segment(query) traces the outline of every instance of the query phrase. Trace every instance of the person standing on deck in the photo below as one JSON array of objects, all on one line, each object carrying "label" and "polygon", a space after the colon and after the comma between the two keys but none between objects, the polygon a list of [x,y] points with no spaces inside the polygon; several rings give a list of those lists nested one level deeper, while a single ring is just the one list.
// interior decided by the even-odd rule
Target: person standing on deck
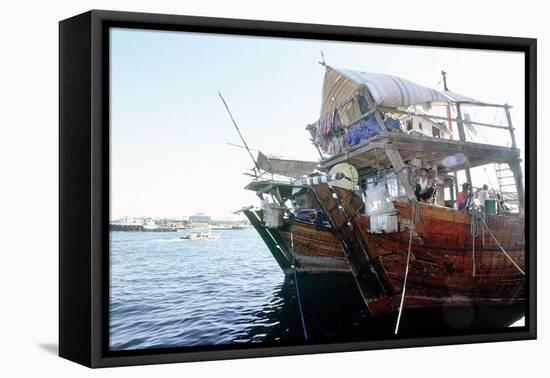
[{"label": "person standing on deck", "polygon": [[510,211],[510,209],[506,204],[501,195],[502,194],[497,193],[496,195],[497,199],[497,210],[498,214],[505,214]]},{"label": "person standing on deck", "polygon": [[466,210],[472,205],[473,199],[473,194],[470,189],[470,184],[468,183],[463,183],[462,187],[462,191],[457,194],[456,202],[455,206],[457,210]]},{"label": "person standing on deck", "polygon": [[415,180],[417,182],[415,190],[415,194],[418,201],[422,201],[424,202],[430,200],[434,194],[435,190],[433,185],[433,181],[428,176],[428,172],[426,168],[422,168],[419,176],[416,177]]},{"label": "person standing on deck", "polygon": [[442,183],[440,178],[436,171],[432,168],[429,168],[428,171],[427,176],[429,180],[431,188],[433,189],[432,194],[430,200],[434,202],[438,191],[438,186]]},{"label": "person standing on deck", "polygon": [[485,202],[488,198],[489,200],[488,185],[486,184],[485,183],[480,191],[479,191],[477,196],[480,203],[479,205],[480,207],[480,209],[483,213],[485,210]]}]

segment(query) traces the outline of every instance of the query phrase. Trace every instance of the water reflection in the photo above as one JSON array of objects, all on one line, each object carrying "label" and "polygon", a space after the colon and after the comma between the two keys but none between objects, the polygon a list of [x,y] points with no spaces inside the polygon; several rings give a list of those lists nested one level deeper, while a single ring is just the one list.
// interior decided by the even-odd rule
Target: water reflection
[{"label": "water reflection", "polygon": [[[252,229],[237,231],[220,231],[220,239],[209,241],[185,241],[172,233],[111,232],[110,271],[110,345],[112,350],[182,347],[229,346],[237,344],[274,345],[301,344],[305,341],[293,278],[284,276],[257,233]],[[324,343],[393,338],[396,314],[374,319],[370,317],[351,275],[343,274],[324,274],[320,275],[300,275],[298,279],[306,327],[310,343]],[[419,336],[444,335],[456,332],[469,332],[506,327],[524,315],[520,306],[491,308],[449,308],[426,310],[406,310],[402,317],[399,336]]]},{"label": "water reflection", "polygon": [[[372,318],[369,314],[360,294],[351,275],[343,274],[325,274],[321,275],[302,275],[298,276],[303,311],[309,343],[322,343],[373,340],[393,338],[396,319],[396,314]],[[428,309],[407,309],[402,316],[399,337],[437,336],[484,331],[507,327],[524,316],[524,308],[521,304],[512,306],[482,306],[444,307]],[[293,276],[288,276],[273,292],[271,299],[255,314],[256,318],[254,326],[249,329],[246,336],[236,342],[259,342],[292,344],[305,342]]]}]

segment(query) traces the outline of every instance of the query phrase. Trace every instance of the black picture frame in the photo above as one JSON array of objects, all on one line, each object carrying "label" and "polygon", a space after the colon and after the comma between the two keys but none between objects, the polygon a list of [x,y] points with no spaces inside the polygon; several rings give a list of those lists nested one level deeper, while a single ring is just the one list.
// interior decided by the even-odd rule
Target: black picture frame
[{"label": "black picture frame", "polygon": [[[93,10],[60,22],[59,27],[59,204],[59,356],[90,367],[100,367],[303,354],[485,342],[536,339],[536,98],[536,83],[537,39],[479,35],[459,34],[275,22]],[[391,44],[515,51],[525,52],[525,140],[526,232],[528,281],[525,326],[503,332],[469,335],[398,339],[318,345],[302,345],[278,347],[211,347],[184,352],[179,348],[118,352],[108,352],[108,337],[109,169],[109,47],[108,30],[114,27],[217,33],[224,34],[382,43]]]}]

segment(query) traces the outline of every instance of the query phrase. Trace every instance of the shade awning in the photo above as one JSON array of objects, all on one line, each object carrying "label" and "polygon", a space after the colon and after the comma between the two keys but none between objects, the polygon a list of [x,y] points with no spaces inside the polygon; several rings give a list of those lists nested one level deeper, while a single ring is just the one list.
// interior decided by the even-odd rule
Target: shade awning
[{"label": "shade awning", "polygon": [[304,175],[307,175],[317,168],[318,164],[317,162],[300,160],[281,157],[282,156],[264,154],[259,150],[257,161],[259,168],[269,173],[280,175],[292,178],[299,178]]},{"label": "shade awning", "polygon": [[414,105],[424,105],[433,103],[470,102],[480,103],[473,98],[453,92],[436,90],[393,75],[366,72],[344,69],[339,69],[327,66],[323,87],[323,98],[321,114],[324,114],[332,108],[348,99],[356,92],[366,87],[377,105],[392,108],[402,108]]}]

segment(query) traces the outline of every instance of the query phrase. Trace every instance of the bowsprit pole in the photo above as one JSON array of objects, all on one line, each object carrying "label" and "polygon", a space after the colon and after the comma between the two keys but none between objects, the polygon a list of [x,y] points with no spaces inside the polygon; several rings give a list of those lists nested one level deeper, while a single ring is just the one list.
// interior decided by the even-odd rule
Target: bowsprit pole
[{"label": "bowsprit pole", "polygon": [[260,170],[259,166],[246,142],[239,129],[233,117],[225,100],[220,92],[218,91],[219,96],[221,99],[229,115],[231,120],[239,135],[252,160],[254,163],[256,170],[255,169],[255,174],[256,178],[258,178],[257,174]]}]

